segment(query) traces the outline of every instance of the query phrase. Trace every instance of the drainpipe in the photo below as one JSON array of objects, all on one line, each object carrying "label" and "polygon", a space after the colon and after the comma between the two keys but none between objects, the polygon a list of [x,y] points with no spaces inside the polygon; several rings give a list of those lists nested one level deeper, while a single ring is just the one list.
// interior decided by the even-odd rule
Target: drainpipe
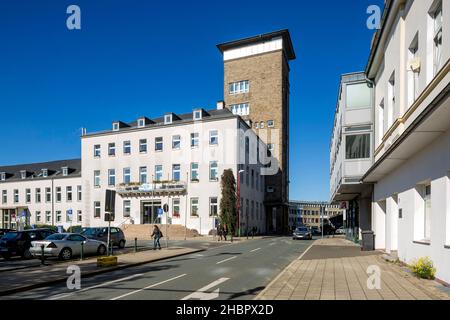
[{"label": "drainpipe", "polygon": [[54,222],[54,178],[52,178],[51,181],[51,186],[52,192],[51,196],[52,196],[51,202],[52,208],[52,223],[53,227],[55,225]]}]

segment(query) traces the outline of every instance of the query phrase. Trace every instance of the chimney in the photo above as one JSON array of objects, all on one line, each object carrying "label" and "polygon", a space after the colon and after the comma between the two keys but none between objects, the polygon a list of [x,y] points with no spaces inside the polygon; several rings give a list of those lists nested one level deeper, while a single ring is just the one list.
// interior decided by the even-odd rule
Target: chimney
[{"label": "chimney", "polygon": [[218,101],[217,104],[217,110],[223,110],[225,106],[225,105],[224,101],[220,100],[222,101]]}]

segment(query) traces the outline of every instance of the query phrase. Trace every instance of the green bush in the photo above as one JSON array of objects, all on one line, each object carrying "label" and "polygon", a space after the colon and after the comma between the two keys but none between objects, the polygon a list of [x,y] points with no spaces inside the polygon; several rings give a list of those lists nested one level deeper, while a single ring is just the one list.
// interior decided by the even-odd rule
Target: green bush
[{"label": "green bush", "polygon": [[82,230],[82,226],[72,226],[68,228],[67,231],[69,233],[80,233]]},{"label": "green bush", "polygon": [[[41,224],[36,225],[36,228],[39,229],[43,228],[48,229],[50,229],[56,232],[58,231],[58,230],[57,226]],[[24,228],[26,229],[31,229],[31,226],[27,226],[27,227]]]},{"label": "green bush", "polygon": [[433,262],[427,257],[423,257],[425,258],[420,258],[412,263],[410,267],[413,273],[419,277],[419,278],[428,279],[434,279],[436,271],[436,267],[435,269]]}]

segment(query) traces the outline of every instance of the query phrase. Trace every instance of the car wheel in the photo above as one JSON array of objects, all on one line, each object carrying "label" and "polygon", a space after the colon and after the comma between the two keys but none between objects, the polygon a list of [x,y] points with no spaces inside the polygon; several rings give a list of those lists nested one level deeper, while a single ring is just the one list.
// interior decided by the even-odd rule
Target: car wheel
[{"label": "car wheel", "polygon": [[101,256],[105,254],[106,252],[106,247],[103,245],[101,245],[98,247],[97,254]]},{"label": "car wheel", "polygon": [[72,257],[72,250],[69,248],[65,248],[61,250],[60,254],[60,258],[63,260],[70,260]]},{"label": "car wheel", "polygon": [[124,241],[123,239],[119,241],[118,246],[121,250],[122,249],[125,247],[125,239]]},{"label": "car wheel", "polygon": [[2,258],[6,260],[10,260],[11,259],[11,255],[7,254],[3,254],[2,257]]},{"label": "car wheel", "polygon": [[22,257],[23,258],[28,260],[31,259],[33,257],[30,251],[28,250],[30,249],[27,249],[23,252]]}]

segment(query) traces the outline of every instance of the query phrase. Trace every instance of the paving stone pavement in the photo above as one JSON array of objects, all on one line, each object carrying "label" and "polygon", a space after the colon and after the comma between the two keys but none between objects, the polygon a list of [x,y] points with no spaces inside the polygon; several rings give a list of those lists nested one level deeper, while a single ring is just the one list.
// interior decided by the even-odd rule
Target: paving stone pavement
[{"label": "paving stone pavement", "polygon": [[[445,287],[436,281],[419,279],[410,273],[407,268],[384,260],[381,252],[361,252],[358,246],[342,238],[331,238],[329,239],[321,239],[315,242],[306,253],[294,261],[255,298],[259,300],[450,300],[450,288]],[[381,270],[380,287],[376,289],[370,289],[368,285],[369,275],[367,271],[370,266],[376,266]],[[320,252],[323,252],[323,257],[319,258]],[[329,252],[332,246],[332,253]]]}]

